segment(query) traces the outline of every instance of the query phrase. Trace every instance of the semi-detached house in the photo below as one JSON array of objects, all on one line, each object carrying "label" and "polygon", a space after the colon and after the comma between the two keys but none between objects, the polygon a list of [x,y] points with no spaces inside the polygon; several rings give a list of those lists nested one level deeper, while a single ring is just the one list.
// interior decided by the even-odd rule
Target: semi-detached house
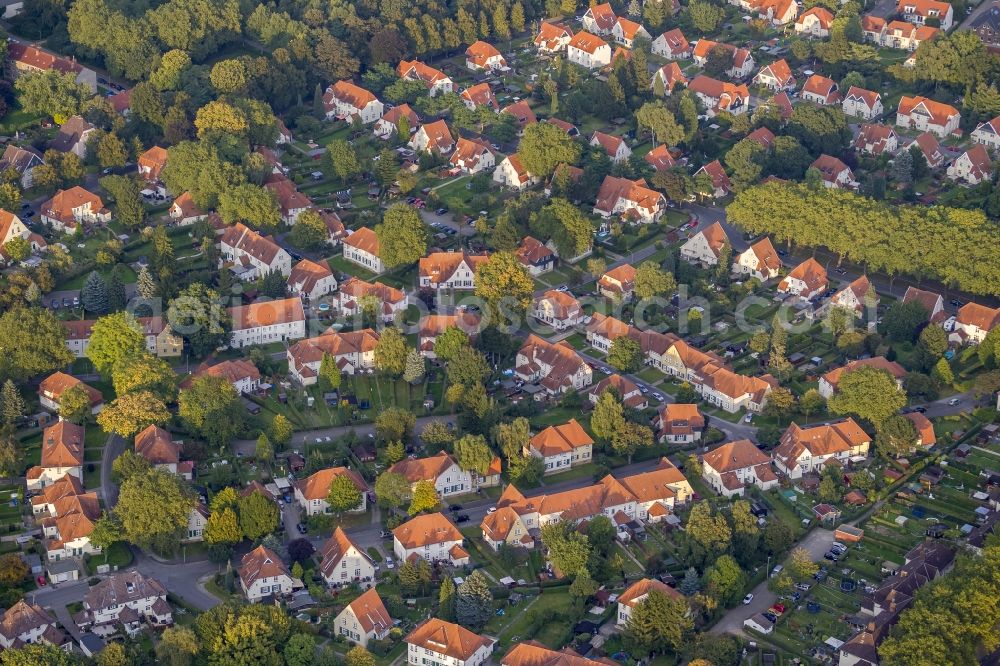
[{"label": "semi-detached house", "polygon": [[607,175],[598,192],[593,212],[605,218],[618,215],[628,222],[640,224],[650,224],[657,221],[663,214],[666,208],[666,199],[664,195],[649,188],[644,178],[633,180]]},{"label": "semi-detached house", "polygon": [[430,98],[440,94],[445,94],[454,92],[453,81],[441,71],[418,60],[408,61],[402,60],[397,67],[397,73],[400,78],[422,82],[427,86]]},{"label": "semi-detached house", "polygon": [[380,274],[385,271],[385,266],[380,258],[380,243],[378,237],[374,231],[367,227],[361,227],[348,235],[343,241],[343,255],[346,260],[356,264],[376,274]]},{"label": "semi-detached house", "polygon": [[820,472],[829,461],[835,461],[844,466],[853,459],[867,457],[871,438],[851,417],[844,421],[808,427],[804,428],[793,422],[785,431],[773,455],[774,463],[777,469],[792,479],[801,478],[803,474]]},{"label": "semi-detached house", "polygon": [[540,25],[539,32],[534,39],[534,43],[540,54],[552,54],[560,52],[566,48],[573,36],[573,31],[569,28],[561,24],[549,21],[543,21]]},{"label": "semi-detached house", "polygon": [[469,554],[463,547],[464,537],[454,524],[441,512],[416,516],[393,530],[393,552],[401,562],[420,557],[430,563],[447,562],[455,566],[463,566],[469,562]]},{"label": "semi-detached house", "polygon": [[698,74],[688,85],[688,89],[692,91],[704,105],[708,116],[713,117],[723,111],[738,115],[745,113],[748,109],[750,98],[749,91],[746,85],[720,81],[705,75]]},{"label": "semi-detached house", "polygon": [[532,314],[534,318],[550,326],[559,331],[575,326],[581,322],[584,316],[582,308],[578,300],[569,293],[553,290],[548,290],[535,299]]},{"label": "semi-detached house", "polygon": [[241,280],[252,281],[272,272],[277,272],[286,277],[291,273],[291,256],[271,238],[260,234],[242,223],[226,228],[219,241],[220,250],[219,267],[230,265],[232,270]]},{"label": "semi-detached house", "polygon": [[371,329],[341,332],[330,329],[322,335],[297,342],[289,347],[286,353],[290,377],[304,386],[316,384],[324,355],[329,355],[337,366],[341,373],[349,375],[374,369],[374,351],[379,339],[378,333]]},{"label": "semi-detached house", "polygon": [[594,440],[590,437],[576,419],[571,419],[564,424],[549,426],[531,438],[524,453],[542,459],[546,475],[567,471],[570,467],[591,463]]},{"label": "semi-detached house", "polygon": [[121,625],[130,637],[138,634],[144,622],[152,627],[163,627],[173,624],[172,609],[167,600],[167,590],[159,580],[144,576],[135,568],[103,580],[87,591],[83,598],[83,611],[77,624],[83,629],[88,629],[103,637],[115,633]]},{"label": "semi-detached house", "polygon": [[384,106],[373,93],[349,81],[341,80],[328,87],[323,96],[324,109],[327,119],[335,118],[350,121],[357,117],[365,125],[378,121],[383,115]]},{"label": "semi-detached house", "polygon": [[680,249],[680,257],[691,263],[704,266],[717,266],[722,249],[729,241],[728,237],[720,222],[716,222],[711,225],[699,231],[682,245]]},{"label": "semi-detached house", "polygon": [[777,277],[782,264],[779,256],[768,237],[764,237],[751,245],[748,249],[736,256],[732,272],[751,276],[762,282]]},{"label": "semi-detached house", "polygon": [[377,316],[385,323],[391,323],[399,312],[405,311],[407,304],[407,298],[405,292],[377,281],[373,284],[356,277],[350,277],[340,285],[334,305],[343,316],[359,315],[365,298],[374,298],[377,305]]},{"label": "semi-detached house", "polygon": [[593,377],[591,368],[579,355],[573,347],[564,341],[559,343],[551,343],[535,335],[529,335],[525,343],[517,353],[515,361],[515,374],[525,382],[538,382],[548,395],[555,396],[573,390],[578,391],[591,384]]},{"label": "semi-detached house", "polygon": [[830,399],[836,392],[840,382],[846,374],[861,368],[872,368],[889,373],[893,378],[900,389],[907,374],[906,370],[898,363],[894,361],[890,361],[883,355],[869,358],[853,360],[842,366],[831,370],[821,376],[818,383],[818,392],[826,399]]},{"label": "semi-detached house", "polygon": [[420,259],[418,268],[419,284],[421,288],[468,290],[476,289],[476,270],[488,261],[488,255],[473,255],[463,251],[458,252],[435,252]]},{"label": "semi-detached house", "polygon": [[476,489],[475,474],[471,471],[462,469],[454,458],[446,452],[441,451],[437,455],[423,458],[407,459],[401,460],[390,467],[388,471],[402,476],[414,487],[419,483],[424,481],[432,483],[439,497],[445,497],[471,493]]},{"label": "semi-detached house", "polygon": [[411,666],[481,666],[488,661],[493,651],[495,640],[480,636],[461,626],[432,617],[419,624],[404,640],[407,645],[407,663]]},{"label": "semi-detached house", "polygon": [[957,130],[962,116],[955,107],[920,96],[909,97],[904,95],[899,101],[895,125],[911,129],[930,132],[943,139]]},{"label": "semi-detached house", "polygon": [[83,476],[84,446],[84,427],[67,421],[61,420],[43,430],[39,465],[29,468],[27,475],[27,491],[41,490],[68,474],[82,480]]},{"label": "semi-detached house", "polygon": [[567,60],[588,69],[600,68],[609,65],[611,61],[611,49],[609,44],[598,36],[585,31],[581,31],[572,37],[567,46]]},{"label": "semi-detached house", "polygon": [[743,439],[723,444],[703,455],[703,480],[719,494],[729,497],[736,495],[743,496],[745,485],[755,485],[765,491],[778,485],[778,479],[771,467],[771,460],[747,439]]},{"label": "semi-detached house", "polygon": [[970,135],[973,141],[994,150],[1000,149],[1000,116],[989,121],[981,123]]}]

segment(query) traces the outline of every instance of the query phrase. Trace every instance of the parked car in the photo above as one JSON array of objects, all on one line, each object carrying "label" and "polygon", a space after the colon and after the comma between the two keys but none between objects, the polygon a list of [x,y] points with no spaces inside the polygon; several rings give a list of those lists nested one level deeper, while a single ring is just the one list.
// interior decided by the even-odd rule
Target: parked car
[{"label": "parked car", "polygon": [[951,406],[955,406],[959,404],[961,399],[957,398],[953,398],[948,401],[948,405]]},{"label": "parked car", "polygon": [[395,565],[393,559],[390,555],[385,558],[386,569],[393,569]]},{"label": "parked car", "polygon": [[303,522],[299,522],[297,525],[297,529],[300,534],[307,534],[307,527]]},{"label": "parked car", "polygon": [[392,538],[393,536],[392,532],[388,530],[381,530],[380,533],[380,538],[386,539],[387,538]]},{"label": "parked car", "polygon": [[743,598],[742,603],[745,605],[749,605],[752,601],[754,597],[753,593],[749,593]]},{"label": "parked car", "polygon": [[455,519],[457,523],[461,523],[470,521],[470,516],[467,514],[458,514]]},{"label": "parked car", "polygon": [[804,592],[808,591],[811,589],[811,585],[807,583],[797,583],[796,585],[795,583],[795,588]]}]

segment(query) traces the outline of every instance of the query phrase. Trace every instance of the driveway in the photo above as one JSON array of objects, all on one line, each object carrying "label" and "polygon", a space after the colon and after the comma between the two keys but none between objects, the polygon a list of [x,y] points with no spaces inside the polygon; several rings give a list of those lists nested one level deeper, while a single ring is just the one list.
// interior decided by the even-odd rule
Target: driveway
[{"label": "driveway", "polygon": [[[709,633],[716,634],[730,633],[735,634],[741,634],[743,630],[743,621],[753,615],[767,610],[777,599],[777,595],[770,591],[765,580],[752,590],[754,597],[749,605],[741,605],[728,611],[711,629]],[[823,555],[834,541],[833,532],[829,530],[818,528],[814,528],[805,538],[796,545],[805,548],[810,554],[814,561],[821,561]],[[773,568],[777,561],[770,561],[769,566]]]},{"label": "driveway", "polygon": [[128,441],[115,434],[108,436],[102,455],[100,493],[107,509],[111,509],[116,505],[118,497],[118,485],[113,481],[112,468],[114,460],[122,454],[128,446]]}]

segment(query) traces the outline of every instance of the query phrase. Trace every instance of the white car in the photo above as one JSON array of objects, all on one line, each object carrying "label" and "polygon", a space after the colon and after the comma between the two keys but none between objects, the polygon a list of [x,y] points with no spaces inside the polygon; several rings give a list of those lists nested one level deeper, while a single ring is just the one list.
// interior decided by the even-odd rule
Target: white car
[{"label": "white car", "polygon": [[747,423],[751,423],[753,419],[753,413],[747,413],[744,418],[744,422]]},{"label": "white car", "polygon": [[951,406],[956,406],[960,404],[960,399],[958,398],[953,398],[948,401],[948,405]]},{"label": "white car", "polygon": [[389,556],[387,556],[385,560],[386,568],[389,569],[393,569],[395,565],[394,564],[393,558]]},{"label": "white car", "polygon": [[742,605],[749,605],[752,601],[754,597],[753,593],[748,593],[743,599],[742,603],[744,604]]},{"label": "white car", "polygon": [[497,507],[493,506],[494,507],[489,507],[487,511],[487,514],[492,514],[496,512],[497,511]]}]

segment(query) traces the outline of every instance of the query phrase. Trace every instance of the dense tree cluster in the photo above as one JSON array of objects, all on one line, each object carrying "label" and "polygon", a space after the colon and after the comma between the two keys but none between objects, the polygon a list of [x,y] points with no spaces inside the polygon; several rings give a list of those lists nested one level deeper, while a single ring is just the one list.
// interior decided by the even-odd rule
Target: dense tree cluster
[{"label": "dense tree cluster", "polygon": [[[751,188],[739,194],[727,208],[727,217],[751,233],[770,233],[779,241],[792,242],[809,247],[825,247],[845,258],[893,275],[903,273],[935,278],[974,293],[1000,294],[1000,255],[993,251],[997,228],[981,211],[970,211],[944,207],[891,206],[847,191],[822,188],[818,190],[799,184],[770,183]],[[964,257],[962,262],[955,262],[954,257]]]}]

